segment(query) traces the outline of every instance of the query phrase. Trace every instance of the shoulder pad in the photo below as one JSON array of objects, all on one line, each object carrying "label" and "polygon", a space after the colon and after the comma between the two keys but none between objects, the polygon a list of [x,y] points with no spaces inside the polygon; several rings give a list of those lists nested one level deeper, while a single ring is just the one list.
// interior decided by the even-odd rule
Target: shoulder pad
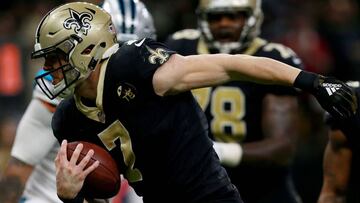
[{"label": "shoulder pad", "polygon": [[181,30],[176,32],[172,35],[172,39],[175,40],[185,39],[190,40],[194,40],[199,38],[201,34],[199,30],[193,29],[184,29],[186,30]]},{"label": "shoulder pad", "polygon": [[261,48],[261,56],[268,57],[282,62],[301,69],[303,65],[301,60],[294,51],[290,48],[280,43],[266,42]]}]

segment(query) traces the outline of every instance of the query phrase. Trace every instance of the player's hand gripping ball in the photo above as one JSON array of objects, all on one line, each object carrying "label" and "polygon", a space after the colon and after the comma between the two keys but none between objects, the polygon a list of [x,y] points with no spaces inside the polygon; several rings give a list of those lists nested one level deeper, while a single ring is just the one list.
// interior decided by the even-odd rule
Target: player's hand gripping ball
[{"label": "player's hand gripping ball", "polygon": [[94,150],[94,154],[89,162],[86,167],[86,168],[92,164],[97,160],[99,161],[99,166],[86,177],[82,190],[86,198],[93,198],[104,199],[112,197],[116,195],[120,189],[121,181],[119,170],[115,161],[107,151],[101,147],[95,144],[87,142],[81,141],[77,141],[68,143],[67,148],[67,157],[69,161],[76,147],[80,143],[84,144],[78,160],[78,163],[84,158],[89,150],[92,149]]}]

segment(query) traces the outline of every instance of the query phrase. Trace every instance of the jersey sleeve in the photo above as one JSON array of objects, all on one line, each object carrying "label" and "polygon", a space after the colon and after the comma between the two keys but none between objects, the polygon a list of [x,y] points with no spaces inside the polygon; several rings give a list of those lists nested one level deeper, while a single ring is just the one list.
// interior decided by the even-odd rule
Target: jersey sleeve
[{"label": "jersey sleeve", "polygon": [[107,81],[124,82],[130,84],[143,93],[148,94],[154,94],[153,89],[152,79],[155,72],[160,66],[168,61],[171,55],[175,53],[175,51],[170,50],[167,46],[161,43],[148,38],[142,38],[144,39],[131,41],[125,43],[120,47],[119,51],[112,56],[111,57],[108,63],[107,74],[105,83],[111,83]]},{"label": "jersey sleeve", "polygon": [[11,153],[12,156],[26,163],[31,165],[35,165],[38,163],[44,158],[57,142],[53,134],[50,123],[53,114],[49,112],[42,102],[35,98],[33,98],[27,108],[18,126],[14,142]]},{"label": "jersey sleeve", "polygon": [[[136,50],[139,58],[134,65],[135,66],[138,73],[143,79],[149,81],[152,85],[152,79],[153,75],[158,68],[163,64],[169,60],[170,56],[176,52],[171,50],[165,45],[159,42],[155,41],[151,39],[145,39],[144,43],[142,45],[139,50]],[[134,43],[134,47],[132,48],[136,48],[136,43]]]}]

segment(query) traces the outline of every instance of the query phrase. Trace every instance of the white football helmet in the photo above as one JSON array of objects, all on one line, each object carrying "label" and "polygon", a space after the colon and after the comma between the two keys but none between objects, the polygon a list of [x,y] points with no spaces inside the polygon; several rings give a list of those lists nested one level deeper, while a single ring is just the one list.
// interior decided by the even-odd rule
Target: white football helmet
[{"label": "white football helmet", "polygon": [[[240,50],[248,46],[251,41],[260,34],[260,27],[262,23],[263,19],[263,13],[261,7],[261,0],[201,0],[197,10],[199,27],[207,43],[209,48],[218,50],[222,53],[229,53],[235,50]],[[241,33],[237,41],[231,42],[220,42],[215,40],[211,32],[209,27],[208,16],[209,14],[224,13],[233,13],[235,12],[245,12],[247,17],[245,24],[242,29]]]},{"label": "white football helmet", "polygon": [[117,38],[120,43],[130,40],[145,38],[149,38],[156,39],[156,33],[154,24],[152,16],[149,12],[146,7],[141,1],[137,0],[105,0],[102,6],[106,11],[110,13],[113,22],[117,33]]},{"label": "white football helmet", "polygon": [[[74,2],[59,6],[45,15],[39,24],[36,31],[34,51],[31,55],[32,58],[37,58],[53,56],[65,56],[67,63],[56,69],[45,73],[35,78],[35,80],[42,90],[51,100],[58,96],[63,97],[67,97],[73,94],[75,83],[80,80],[86,79],[95,68],[102,58],[106,50],[117,47],[117,43],[115,30],[109,14],[101,8],[93,4],[82,2]],[[49,87],[48,83],[45,82],[45,77],[51,77],[50,73],[54,71],[59,71],[60,68],[64,77],[61,82]]]}]

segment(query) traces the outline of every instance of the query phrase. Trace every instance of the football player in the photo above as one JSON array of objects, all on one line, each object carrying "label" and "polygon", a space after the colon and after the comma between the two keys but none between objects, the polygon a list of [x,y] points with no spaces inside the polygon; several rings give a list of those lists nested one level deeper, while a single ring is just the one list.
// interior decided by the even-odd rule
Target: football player
[{"label": "football player", "polygon": [[[197,100],[206,114],[209,125],[210,136],[214,141],[214,147],[221,161],[226,168],[232,181],[238,188],[244,202],[261,203],[277,203],[282,202],[293,203],[300,202],[290,174],[290,165],[294,157],[297,135],[298,104],[295,90],[289,87],[262,85],[244,81],[234,81],[217,86],[198,89],[192,91]],[[301,61],[291,49],[280,44],[269,42],[259,37],[260,28],[263,18],[263,13],[261,7],[261,0],[235,0],[231,1],[217,0],[201,0],[198,7],[199,29],[188,29],[176,32],[165,43],[172,49],[183,55],[224,53],[237,54],[247,54],[255,56],[269,57],[298,68],[302,68]],[[261,180],[261,184],[255,180]]]},{"label": "football player", "polygon": [[[56,195],[55,170],[54,159],[59,148],[59,144],[53,135],[51,127],[51,119],[56,107],[59,102],[59,99],[50,100],[40,89],[37,85],[33,91],[33,97],[24,114],[18,127],[16,137],[11,154],[11,159],[0,182],[0,187],[12,187],[10,194],[7,190],[0,189],[0,202],[6,202],[5,200],[11,197],[13,202],[18,202],[21,195],[21,202],[52,203],[61,202]],[[156,35],[152,17],[143,3],[136,0],[105,0],[102,7],[111,14],[117,33],[118,39],[125,40],[132,40],[147,37],[156,39]],[[136,197],[132,195],[130,202],[139,201]],[[42,70],[39,74],[43,74]],[[50,76],[46,79],[50,80]],[[43,80],[47,83],[49,81]]]},{"label": "football player", "polygon": [[[329,132],[329,140],[324,155],[324,160],[323,164],[324,172],[323,184],[318,203],[356,203],[360,201],[360,195],[359,191],[360,185],[360,178],[358,172],[360,169],[360,147],[359,143],[360,125],[360,112],[358,110],[355,116],[350,119],[340,121],[330,116],[327,119],[327,123],[330,127]],[[359,81],[347,83],[351,86],[354,87],[359,99],[360,91]]]},{"label": "football player", "polygon": [[[98,166],[98,161],[85,168],[94,151],[90,150],[81,161],[77,163],[78,156],[83,146],[79,144],[69,161],[66,156],[67,142],[82,140],[98,144],[108,151],[117,162],[123,174],[138,194],[143,196],[144,202],[242,202],[236,187],[232,184],[225,170],[222,166],[212,146],[212,140],[207,136],[206,117],[189,90],[212,85],[217,85],[234,80],[247,80],[261,83],[293,86],[311,92],[317,98],[321,105],[335,116],[341,118],[350,117],[357,108],[353,90],[341,81],[301,70],[269,58],[244,55],[221,54],[182,56],[169,49],[163,44],[147,38],[127,42],[119,47],[110,16],[107,12],[93,4],[81,2],[75,2],[59,6],[48,13],[40,22],[36,32],[36,41],[32,58],[45,58],[44,69],[46,73],[36,78],[37,83],[49,98],[66,97],[58,106],[52,121],[53,133],[62,145],[55,159],[58,196],[65,202],[81,202],[85,196],[81,190],[86,176]],[[44,81],[50,74],[52,78],[51,88]],[[326,90],[329,86],[336,89],[330,96]],[[95,132],[98,136],[93,136],[86,132]]]}]

